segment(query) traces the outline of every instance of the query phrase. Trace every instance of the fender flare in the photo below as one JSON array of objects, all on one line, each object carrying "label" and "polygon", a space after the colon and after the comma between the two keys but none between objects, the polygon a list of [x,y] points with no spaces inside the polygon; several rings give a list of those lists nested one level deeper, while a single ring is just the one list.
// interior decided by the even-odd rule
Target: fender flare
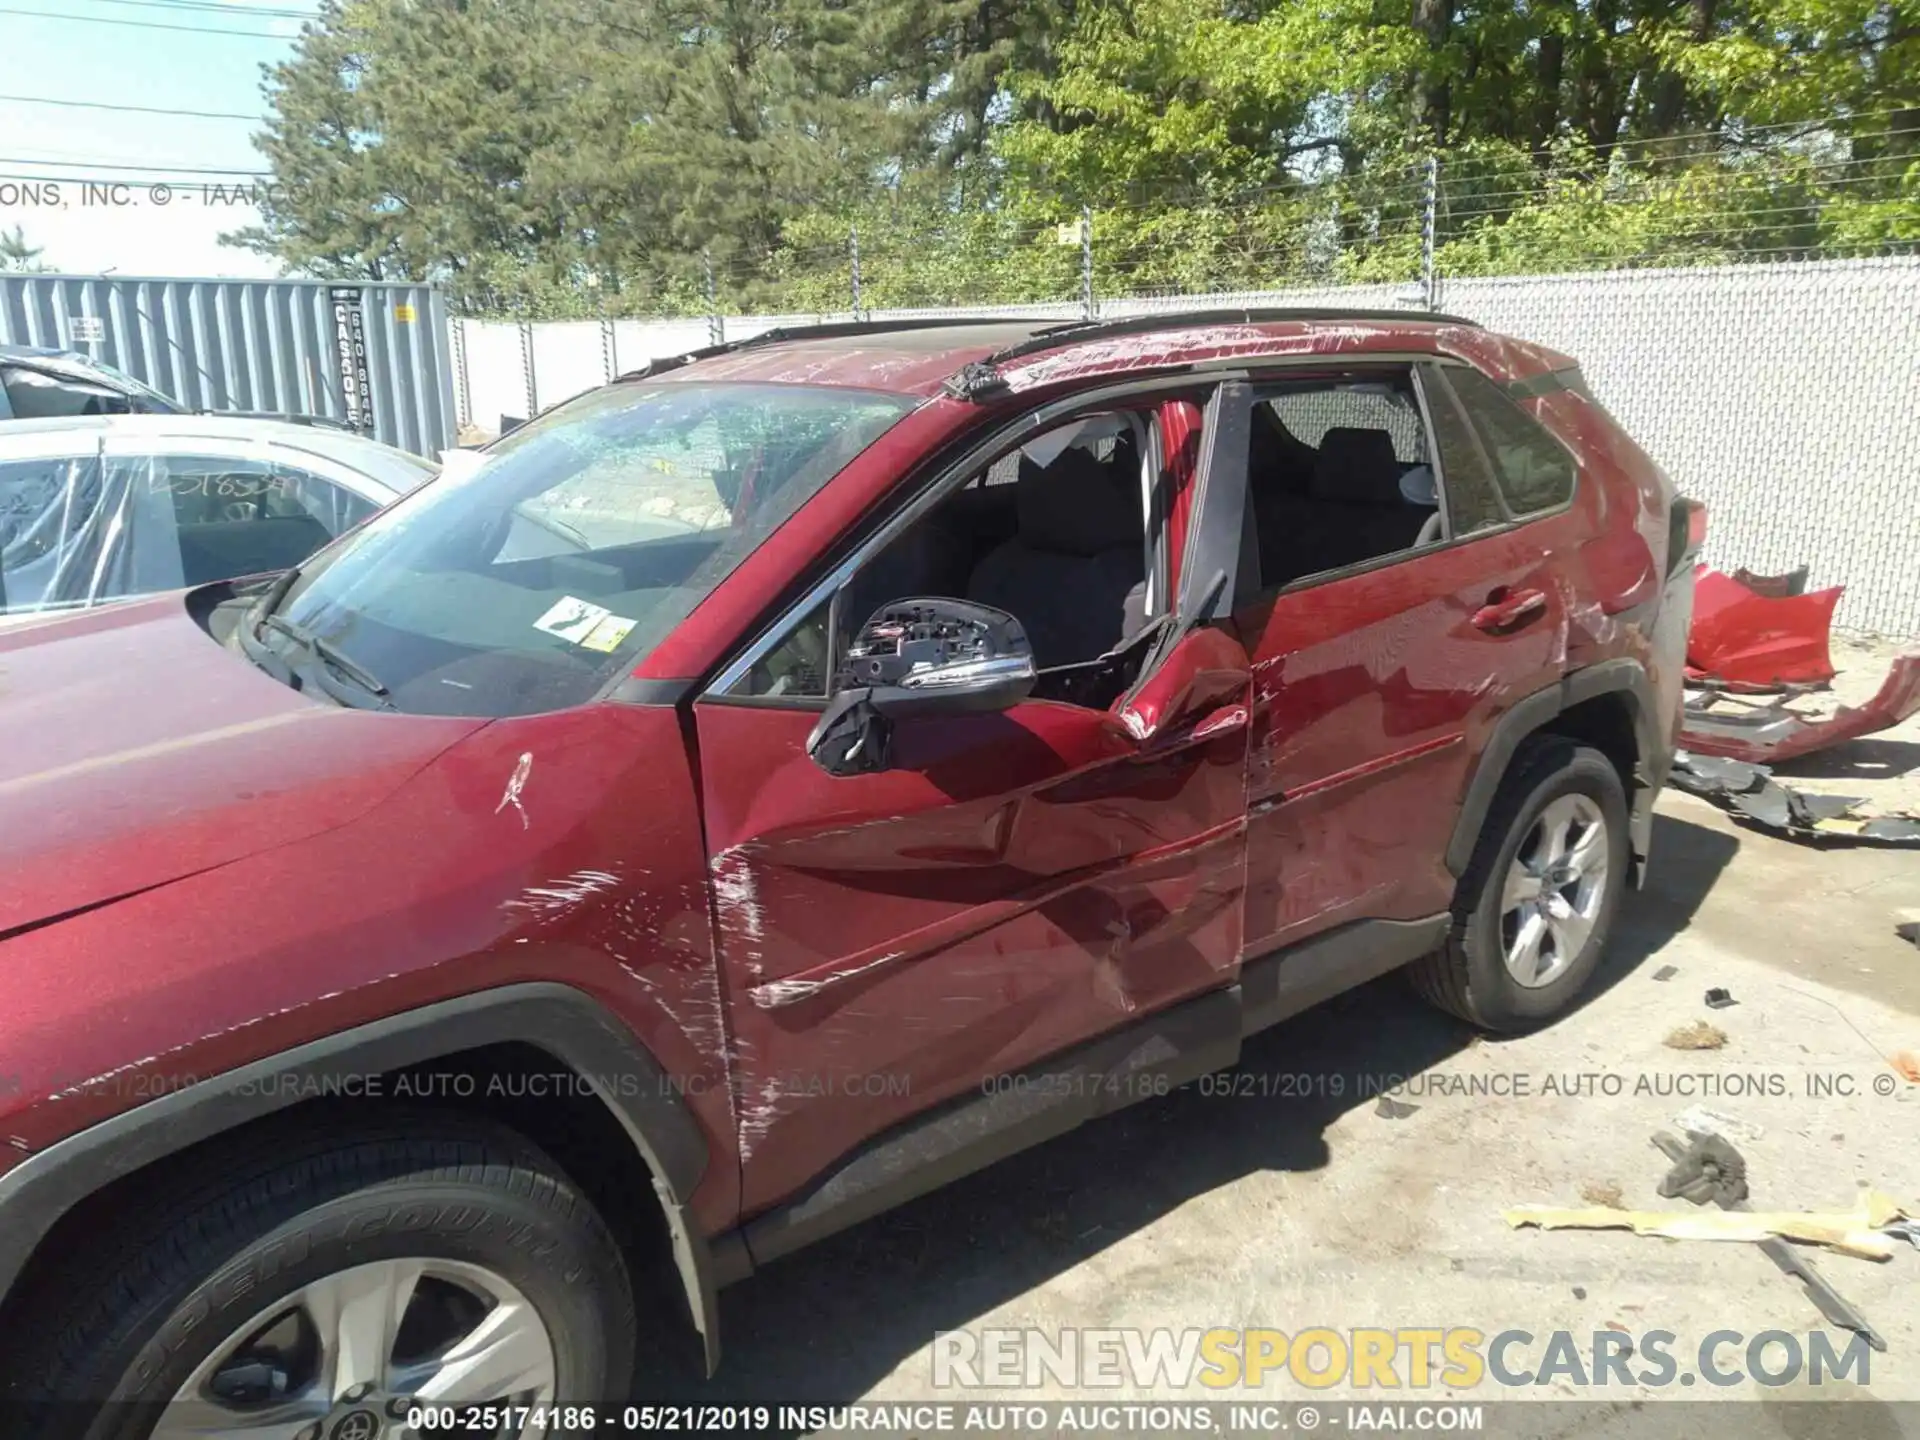
[{"label": "fender flare", "polygon": [[526,983],[482,991],[404,1012],[315,1040],[133,1107],[47,1147],[0,1176],[0,1301],[9,1294],[35,1251],[62,1217],[97,1190],[150,1164],[300,1101],[299,1087],[286,1081],[393,1071],[495,1043],[520,1042],[544,1050],[587,1082],[618,1121],[651,1170],[692,1316],[704,1339],[709,1372],[718,1360],[717,1278],[711,1247],[689,1212],[690,1199],[710,1160],[705,1134],[661,1069],[628,1028],[589,995],[556,983]]},{"label": "fender flare", "polygon": [[1604,694],[1618,693],[1627,699],[1635,734],[1636,754],[1630,806],[1632,846],[1641,872],[1650,846],[1653,802],[1671,761],[1672,742],[1661,734],[1652,681],[1639,660],[1624,657],[1606,660],[1578,670],[1516,702],[1494,722],[1466,790],[1445,855],[1446,868],[1456,879],[1465,873],[1496,794],[1521,743],[1571,707]]}]

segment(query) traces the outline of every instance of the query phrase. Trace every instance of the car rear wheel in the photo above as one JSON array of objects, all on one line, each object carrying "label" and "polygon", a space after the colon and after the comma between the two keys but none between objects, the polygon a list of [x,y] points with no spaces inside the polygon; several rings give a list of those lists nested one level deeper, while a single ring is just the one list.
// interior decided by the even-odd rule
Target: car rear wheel
[{"label": "car rear wheel", "polygon": [[634,1357],[635,1309],[622,1255],[599,1216],[550,1160],[510,1130],[460,1117],[421,1115],[326,1129],[291,1152],[271,1144],[214,1160],[228,1182],[177,1190],[162,1214],[128,1238],[101,1267],[62,1286],[65,1310],[48,1316],[46,1351],[23,1366],[36,1440],[203,1440],[210,1436],[281,1440],[397,1433],[415,1406],[534,1405],[625,1399]]},{"label": "car rear wheel", "polygon": [[1489,813],[1471,862],[1457,889],[1452,929],[1444,946],[1411,970],[1416,989],[1440,1007],[1488,1030],[1523,1030],[1554,1018],[1570,1006],[1595,970],[1607,943],[1631,862],[1625,792],[1617,767],[1602,752],[1550,734],[1531,739],[1521,747]]}]

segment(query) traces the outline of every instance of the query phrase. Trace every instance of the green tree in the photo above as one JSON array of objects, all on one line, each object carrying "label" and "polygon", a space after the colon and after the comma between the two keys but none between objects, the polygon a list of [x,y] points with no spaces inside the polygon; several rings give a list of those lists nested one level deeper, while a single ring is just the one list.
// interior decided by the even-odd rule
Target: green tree
[{"label": "green tree", "polygon": [[47,268],[38,262],[43,252],[42,248],[29,245],[25,240],[23,228],[16,225],[11,232],[0,230],[0,271],[42,273]]}]

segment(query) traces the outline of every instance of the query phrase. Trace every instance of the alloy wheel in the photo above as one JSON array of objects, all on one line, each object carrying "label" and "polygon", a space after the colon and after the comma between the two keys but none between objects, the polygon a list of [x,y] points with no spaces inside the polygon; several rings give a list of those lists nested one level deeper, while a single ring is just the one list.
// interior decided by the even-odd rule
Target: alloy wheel
[{"label": "alloy wheel", "polygon": [[458,1262],[405,1258],[360,1265],[319,1279],[266,1308],[220,1343],[177,1393],[150,1440],[393,1440],[408,1434],[407,1413],[418,1405],[539,1404],[552,1402],[556,1378],[555,1350],[548,1328],[532,1304],[509,1282],[486,1268]]},{"label": "alloy wheel", "polygon": [[1501,942],[1508,971],[1523,988],[1539,988],[1552,982],[1579,956],[1591,934],[1606,899],[1611,867],[1606,823],[1598,802],[1583,793],[1568,793],[1551,801],[1535,820],[1509,868],[1501,896]]}]

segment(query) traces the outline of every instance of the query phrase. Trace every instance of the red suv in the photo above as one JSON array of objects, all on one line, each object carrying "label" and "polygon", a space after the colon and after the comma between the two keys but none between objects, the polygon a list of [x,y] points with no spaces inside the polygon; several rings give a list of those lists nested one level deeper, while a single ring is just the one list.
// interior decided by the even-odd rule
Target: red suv
[{"label": "red suv", "polygon": [[927,321],[778,332],[663,363],[551,410],[288,572],[30,624],[0,637],[0,1323],[11,1395],[44,1402],[23,1434],[69,1436],[380,1434],[418,1404],[622,1397],[662,1352],[641,1324],[680,1304],[716,1362],[715,1291],[768,1261],[1085,1120],[1235,1065],[1244,1036],[1393,968],[1476,1026],[1529,1027],[1574,1003],[1640,866],[1673,742],[1701,516],[1592,399],[1571,360],[1443,315],[1242,311],[1080,325]]}]

